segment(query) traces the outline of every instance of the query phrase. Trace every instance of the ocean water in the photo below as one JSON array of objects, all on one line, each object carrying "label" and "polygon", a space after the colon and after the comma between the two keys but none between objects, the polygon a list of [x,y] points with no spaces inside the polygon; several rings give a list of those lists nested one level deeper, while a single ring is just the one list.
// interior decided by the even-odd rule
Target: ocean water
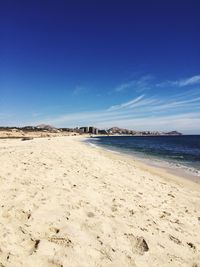
[{"label": "ocean water", "polygon": [[100,136],[88,139],[87,142],[93,145],[97,145],[113,151],[126,153],[131,155],[156,162],[160,164],[163,163],[167,165],[167,167],[183,169],[189,173],[193,175],[200,176],[200,135],[185,135],[181,136]]}]

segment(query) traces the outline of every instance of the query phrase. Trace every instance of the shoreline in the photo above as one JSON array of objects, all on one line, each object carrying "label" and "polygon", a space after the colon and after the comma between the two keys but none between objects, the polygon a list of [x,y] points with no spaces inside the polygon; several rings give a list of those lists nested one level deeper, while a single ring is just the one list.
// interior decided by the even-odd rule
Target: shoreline
[{"label": "shoreline", "polygon": [[82,136],[67,137],[38,138],[24,142],[18,139],[8,139],[0,140],[0,159],[2,163],[0,169],[1,194],[0,199],[1,204],[0,221],[0,265],[8,267],[45,267],[59,267],[63,266],[78,267],[96,266],[115,267],[152,267],[156,266],[169,267],[179,266],[184,267],[198,266],[200,259],[200,239],[199,235],[200,227],[200,187],[191,181],[171,175],[162,170],[147,166],[127,156],[110,152],[100,148],[94,149],[82,141]]},{"label": "shoreline", "polygon": [[133,155],[126,153],[118,151],[107,149],[105,147],[91,144],[91,143],[84,141],[89,138],[81,138],[80,142],[82,142],[87,146],[91,146],[91,149],[94,149],[115,159],[118,159],[126,161],[135,166],[135,167],[148,172],[152,174],[153,175],[157,175],[161,177],[170,181],[171,180],[179,185],[189,186],[190,187],[194,189],[198,188],[199,191],[200,189],[200,184],[199,177],[197,177],[197,181],[192,175],[188,175],[183,171],[185,175],[181,175],[182,172],[177,171],[176,173],[176,169],[173,173],[173,170],[169,168],[156,165],[153,164],[153,160],[144,161],[143,163],[142,159],[144,158],[137,157]]},{"label": "shoreline", "polygon": [[137,161],[142,164],[146,165],[151,168],[151,167],[156,169],[159,170],[159,169],[164,171],[168,173],[169,175],[173,175],[179,177],[179,178],[189,180],[195,183],[200,184],[200,174],[198,170],[193,167],[184,165],[183,164],[171,161],[171,162],[166,160],[162,158],[146,155],[149,157],[145,157],[145,153],[144,155],[135,154],[131,153],[118,149],[117,150],[114,146],[109,148],[103,145],[97,143],[93,144],[94,143],[90,142],[90,138],[85,137],[83,141],[84,142],[89,144],[93,147],[100,148],[112,153],[119,154],[126,157],[131,158],[136,161]]}]

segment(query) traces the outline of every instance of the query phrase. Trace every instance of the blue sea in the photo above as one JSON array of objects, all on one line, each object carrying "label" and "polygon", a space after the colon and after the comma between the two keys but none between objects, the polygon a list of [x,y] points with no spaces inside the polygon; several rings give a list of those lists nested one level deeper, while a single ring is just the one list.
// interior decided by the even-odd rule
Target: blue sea
[{"label": "blue sea", "polygon": [[150,160],[155,163],[165,163],[172,168],[181,169],[185,170],[193,175],[200,176],[200,135],[183,135],[181,136],[100,136],[91,138],[86,141],[91,144],[104,147],[105,148],[113,151],[126,153],[130,155],[138,157],[143,159]]}]

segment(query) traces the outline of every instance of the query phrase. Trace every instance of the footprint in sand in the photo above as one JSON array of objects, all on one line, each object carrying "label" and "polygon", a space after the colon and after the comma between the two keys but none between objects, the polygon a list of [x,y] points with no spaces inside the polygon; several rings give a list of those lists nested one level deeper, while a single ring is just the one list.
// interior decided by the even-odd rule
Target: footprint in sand
[{"label": "footprint in sand", "polygon": [[55,261],[56,260],[48,260],[48,267],[64,267],[64,265],[60,263]]},{"label": "footprint in sand", "polygon": [[13,211],[14,207],[13,205],[10,209],[4,211],[2,215],[5,219],[6,218],[10,219],[15,218],[21,221],[28,221],[26,220],[30,219],[31,215],[30,211],[18,210],[14,211],[16,210]]},{"label": "footprint in sand", "polygon": [[60,229],[55,227],[51,227],[49,230],[54,233],[57,234],[60,232]]},{"label": "footprint in sand", "polygon": [[30,251],[30,255],[33,255],[31,254],[36,253],[37,250],[41,241],[38,239],[35,240],[31,238],[32,239],[30,239],[33,244],[33,246]]},{"label": "footprint in sand", "polygon": [[192,243],[191,242],[187,242],[187,245],[192,249],[195,251],[196,250],[196,246]]},{"label": "footprint in sand", "polygon": [[159,217],[161,218],[164,218],[168,216],[171,216],[171,213],[164,211],[163,210],[163,214]]},{"label": "footprint in sand", "polygon": [[61,246],[68,247],[73,247],[73,243],[72,242],[69,238],[65,237],[67,238],[62,237],[52,236],[53,237],[49,237],[48,240],[50,242],[57,244]]},{"label": "footprint in sand", "polygon": [[179,245],[182,243],[179,239],[171,235],[169,235],[170,240]]},{"label": "footprint in sand", "polygon": [[91,218],[95,216],[96,215],[92,212],[88,212],[87,215],[90,219]]},{"label": "footprint in sand", "polygon": [[143,237],[134,236],[133,234],[125,234],[127,233],[123,234],[128,238],[131,244],[133,253],[142,255],[149,250],[149,247],[146,241]]}]

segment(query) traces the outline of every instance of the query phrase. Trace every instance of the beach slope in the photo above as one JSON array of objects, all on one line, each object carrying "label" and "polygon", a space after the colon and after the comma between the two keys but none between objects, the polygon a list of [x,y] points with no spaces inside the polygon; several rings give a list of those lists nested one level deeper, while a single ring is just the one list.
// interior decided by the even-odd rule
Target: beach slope
[{"label": "beach slope", "polygon": [[27,141],[0,139],[0,206],[0,267],[11,267],[41,267],[70,267],[107,266],[111,267],[131,266],[144,267],[167,266],[196,267],[200,266],[200,186],[184,179],[173,177],[165,172],[157,171],[147,166],[142,166],[133,159],[92,147],[82,142],[80,137],[58,137],[54,138],[40,138]]}]

